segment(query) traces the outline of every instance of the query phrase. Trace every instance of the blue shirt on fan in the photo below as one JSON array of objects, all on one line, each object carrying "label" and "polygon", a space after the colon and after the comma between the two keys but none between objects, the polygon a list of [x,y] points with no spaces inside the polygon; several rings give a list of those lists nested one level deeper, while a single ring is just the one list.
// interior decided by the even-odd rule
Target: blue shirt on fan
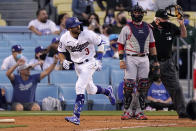
[{"label": "blue shirt on fan", "polygon": [[14,77],[15,77],[14,81],[12,81],[13,91],[13,95],[12,102],[29,103],[30,103],[34,102],[35,98],[35,93],[37,85],[40,81],[40,74],[36,74],[30,75],[28,80],[24,81],[21,77],[20,75],[16,75],[15,73]]},{"label": "blue shirt on fan", "polygon": [[154,83],[152,83],[148,91],[148,92],[147,96],[151,96],[151,97],[156,99],[160,99],[164,101],[168,99],[170,96],[165,87],[162,82],[160,85],[158,85]]}]

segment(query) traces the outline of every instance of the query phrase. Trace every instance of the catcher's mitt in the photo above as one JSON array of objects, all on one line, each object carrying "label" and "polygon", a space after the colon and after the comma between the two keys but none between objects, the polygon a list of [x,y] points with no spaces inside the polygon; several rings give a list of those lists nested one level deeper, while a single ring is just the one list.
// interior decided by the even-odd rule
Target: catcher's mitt
[{"label": "catcher's mitt", "polygon": [[196,101],[194,100],[190,100],[187,105],[186,110],[188,115],[190,119],[195,120],[196,120]]},{"label": "catcher's mitt", "polygon": [[[171,5],[165,8],[165,9],[167,12],[167,14],[173,17],[177,17],[179,19],[183,19],[183,11],[181,7],[182,6],[176,5]],[[174,13],[174,14],[171,13],[175,12]]]}]

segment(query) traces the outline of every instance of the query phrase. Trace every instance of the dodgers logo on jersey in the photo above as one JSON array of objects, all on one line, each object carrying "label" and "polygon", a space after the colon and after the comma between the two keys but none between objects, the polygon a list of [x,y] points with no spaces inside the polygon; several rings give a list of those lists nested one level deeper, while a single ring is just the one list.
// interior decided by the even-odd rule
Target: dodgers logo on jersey
[{"label": "dodgers logo on jersey", "polygon": [[85,43],[80,45],[74,46],[68,46],[68,49],[72,50],[70,51],[73,52],[82,52],[82,50],[86,48],[89,44],[88,42]]}]

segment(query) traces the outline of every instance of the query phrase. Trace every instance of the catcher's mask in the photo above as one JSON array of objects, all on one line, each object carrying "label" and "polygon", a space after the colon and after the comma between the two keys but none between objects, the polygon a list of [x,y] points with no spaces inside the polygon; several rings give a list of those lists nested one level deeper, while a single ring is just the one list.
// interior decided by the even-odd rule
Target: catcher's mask
[{"label": "catcher's mask", "polygon": [[[146,14],[146,12],[140,5],[139,6],[137,2],[137,5],[133,6],[129,13],[131,15],[132,21],[139,22],[141,22],[143,18],[145,12]],[[138,13],[138,15],[133,14],[135,13]]]},{"label": "catcher's mask", "polygon": [[169,15],[173,17],[177,17],[179,19],[183,19],[183,11],[181,7],[182,6],[176,5],[171,5],[165,8],[166,12],[167,10],[168,15]]}]

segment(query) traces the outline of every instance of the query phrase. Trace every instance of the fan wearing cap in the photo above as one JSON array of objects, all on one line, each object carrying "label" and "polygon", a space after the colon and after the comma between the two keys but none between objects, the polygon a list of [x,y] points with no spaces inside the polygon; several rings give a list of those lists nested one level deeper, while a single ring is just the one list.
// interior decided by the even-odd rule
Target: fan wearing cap
[{"label": "fan wearing cap", "polygon": [[1,66],[1,70],[7,70],[12,67],[12,66],[16,64],[17,60],[21,59],[21,58],[25,60],[26,62],[27,60],[22,54],[23,47],[22,49],[21,45],[13,45],[11,49],[12,53],[13,54],[9,56],[4,59]]},{"label": "fan wearing cap", "polygon": [[187,32],[184,24],[184,20],[182,19],[177,19],[180,25],[180,27],[178,27],[174,24],[169,22],[169,18],[167,12],[163,9],[158,9],[160,10],[156,11],[155,17],[153,22],[151,23],[154,37],[155,38],[157,53],[158,60],[160,63],[160,69],[161,79],[171,97],[179,117],[180,118],[186,118],[187,116],[186,114],[185,103],[182,88],[180,85],[179,80],[177,77],[177,72],[175,63],[173,62],[172,55],[172,48],[173,40],[177,37],[185,37],[187,36]]},{"label": "fan wearing cap", "polygon": [[[58,57],[56,56],[54,56],[54,63],[42,72],[40,73],[31,75],[30,72],[30,68],[31,70],[32,66],[27,64],[23,59],[18,60],[16,64],[11,67],[6,73],[7,76],[12,84],[13,88],[12,109],[13,110],[19,111],[26,110],[30,110],[34,111],[36,110],[40,110],[40,106],[34,101],[35,99],[35,94],[36,88],[38,83],[54,69],[57,63],[58,59]],[[14,70],[18,67],[19,74],[13,74]]]},{"label": "fan wearing cap", "polygon": [[34,70],[44,70],[49,67],[50,63],[46,62],[46,59],[47,55],[45,49],[41,46],[39,46],[35,48],[35,58],[31,59],[29,63],[31,65],[32,65]]},{"label": "fan wearing cap", "polygon": [[109,34],[110,46],[108,50],[107,49],[103,57],[108,57],[119,58],[118,53],[118,43],[117,45],[118,35],[116,34],[111,34],[110,36]]}]

